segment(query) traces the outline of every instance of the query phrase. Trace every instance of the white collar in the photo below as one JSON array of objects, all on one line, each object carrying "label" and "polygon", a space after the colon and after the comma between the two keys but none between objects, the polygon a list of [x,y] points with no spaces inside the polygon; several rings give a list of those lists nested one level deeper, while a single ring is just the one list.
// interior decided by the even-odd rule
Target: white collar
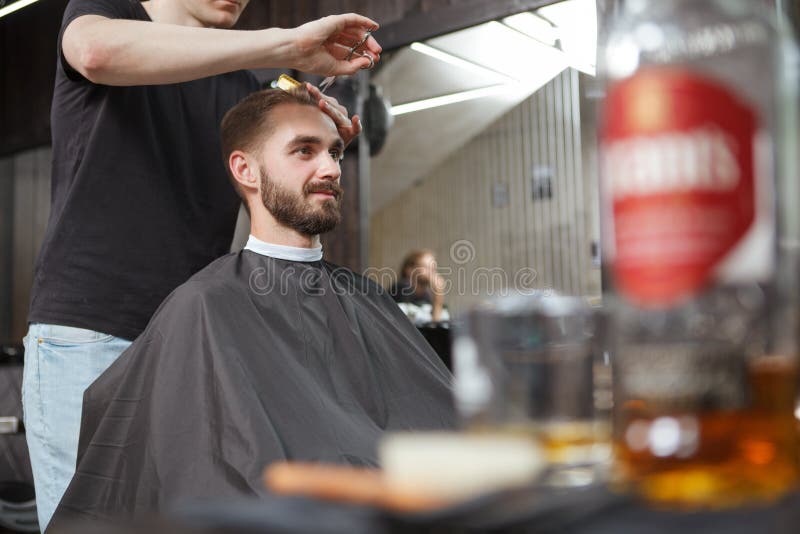
[{"label": "white collar", "polygon": [[279,245],[265,242],[251,235],[250,235],[244,249],[249,250],[258,254],[284,260],[306,262],[313,262],[322,260],[322,246],[314,248],[307,248]]}]

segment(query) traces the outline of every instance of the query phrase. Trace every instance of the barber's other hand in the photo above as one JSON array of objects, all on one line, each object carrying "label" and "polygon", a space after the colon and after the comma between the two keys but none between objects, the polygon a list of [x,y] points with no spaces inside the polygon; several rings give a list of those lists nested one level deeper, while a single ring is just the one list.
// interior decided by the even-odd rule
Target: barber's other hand
[{"label": "barber's other hand", "polygon": [[343,106],[334,98],[321,93],[319,89],[310,83],[306,83],[306,87],[313,98],[317,99],[319,107],[332,118],[345,145],[346,146],[361,133],[362,129],[360,118],[356,115],[349,117],[347,109]]},{"label": "barber's other hand", "polygon": [[369,68],[373,62],[379,61],[382,48],[372,36],[354,53],[349,61],[345,60],[351,48],[362,40],[367,30],[375,30],[379,25],[370,19],[354,13],[333,15],[312,21],[290,30],[294,47],[293,60],[289,66],[301,71],[324,76],[343,75],[350,75],[361,69]]}]

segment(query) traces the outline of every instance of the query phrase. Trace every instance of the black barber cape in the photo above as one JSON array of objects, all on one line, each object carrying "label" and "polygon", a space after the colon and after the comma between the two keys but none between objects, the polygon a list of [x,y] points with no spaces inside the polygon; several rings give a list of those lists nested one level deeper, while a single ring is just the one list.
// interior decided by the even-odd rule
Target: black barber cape
[{"label": "black barber cape", "polygon": [[271,462],[282,459],[377,466],[377,442],[385,431],[453,428],[455,419],[449,373],[428,344],[381,287],[366,278],[323,261],[306,263],[276,259],[246,250],[220,258],[174,291],[162,304],[143,333],[85,393],[77,471],[51,522],[52,529],[76,519],[122,519],[163,511],[173,504],[196,499],[215,499],[263,493],[262,470]]}]

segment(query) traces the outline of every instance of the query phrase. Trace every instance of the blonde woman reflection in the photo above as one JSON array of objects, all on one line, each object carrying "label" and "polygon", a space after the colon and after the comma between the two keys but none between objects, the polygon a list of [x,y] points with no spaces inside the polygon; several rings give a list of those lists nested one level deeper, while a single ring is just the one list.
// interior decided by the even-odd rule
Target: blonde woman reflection
[{"label": "blonde woman reflection", "polygon": [[450,319],[449,314],[444,305],[444,279],[438,274],[436,260],[432,251],[427,249],[420,249],[409,252],[403,261],[400,270],[400,278],[395,282],[390,290],[390,294],[414,323],[419,325],[431,322],[446,321]]}]

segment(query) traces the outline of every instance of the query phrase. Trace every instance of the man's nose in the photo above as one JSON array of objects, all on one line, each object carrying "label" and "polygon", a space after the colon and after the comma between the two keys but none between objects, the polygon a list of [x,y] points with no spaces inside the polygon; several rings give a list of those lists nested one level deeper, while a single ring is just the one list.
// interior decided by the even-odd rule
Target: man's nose
[{"label": "man's nose", "polygon": [[324,154],[322,157],[322,161],[318,170],[318,176],[320,179],[333,180],[337,180],[341,175],[341,170],[339,162],[333,158],[328,154]]}]

